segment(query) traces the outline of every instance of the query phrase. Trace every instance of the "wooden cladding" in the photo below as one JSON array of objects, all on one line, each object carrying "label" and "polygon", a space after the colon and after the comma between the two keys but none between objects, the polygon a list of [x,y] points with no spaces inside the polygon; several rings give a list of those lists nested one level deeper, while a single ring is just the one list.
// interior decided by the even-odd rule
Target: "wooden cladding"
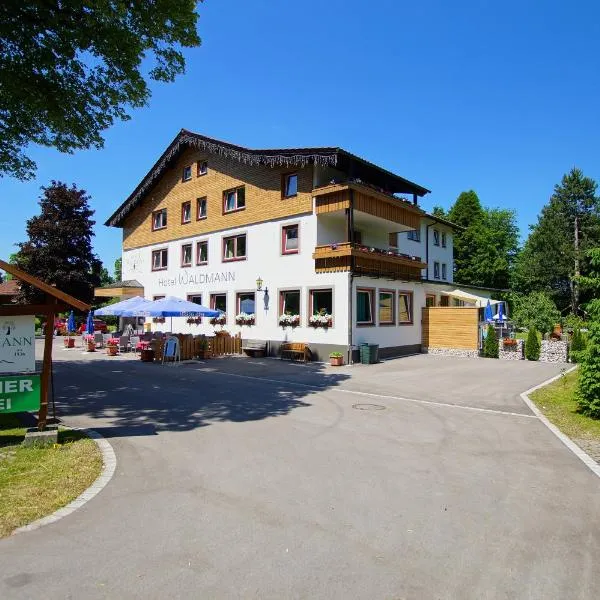
[{"label": "wooden cladding", "polygon": [[348,271],[352,270],[355,274],[392,279],[397,279],[409,281],[416,280],[421,280],[421,270],[426,265],[417,260],[413,261],[403,257],[366,252],[354,247],[348,242],[324,246],[317,246],[313,255],[315,262],[315,271],[318,273]]},{"label": "wooden cladding", "polygon": [[478,329],[479,323],[478,314],[478,308],[472,307],[423,307],[422,312],[422,346],[430,348],[448,348],[474,350],[478,350]]},{"label": "wooden cladding", "polygon": [[420,228],[420,219],[425,213],[416,206],[360,184],[348,184],[327,186],[313,191],[316,201],[316,213],[321,214],[345,209],[350,207],[350,191],[353,190],[353,208],[357,210],[383,219],[404,225],[409,228],[415,230]]}]

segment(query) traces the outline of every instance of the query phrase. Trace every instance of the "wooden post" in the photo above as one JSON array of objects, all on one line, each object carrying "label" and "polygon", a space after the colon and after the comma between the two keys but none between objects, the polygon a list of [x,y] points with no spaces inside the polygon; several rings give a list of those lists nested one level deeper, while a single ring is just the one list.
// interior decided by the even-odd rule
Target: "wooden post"
[{"label": "wooden post", "polygon": [[46,321],[44,341],[44,348],[41,381],[41,389],[40,408],[38,418],[38,429],[41,431],[45,429],[47,420],[50,373],[52,366],[52,351],[54,324],[56,315],[54,306],[50,305],[46,314]]}]

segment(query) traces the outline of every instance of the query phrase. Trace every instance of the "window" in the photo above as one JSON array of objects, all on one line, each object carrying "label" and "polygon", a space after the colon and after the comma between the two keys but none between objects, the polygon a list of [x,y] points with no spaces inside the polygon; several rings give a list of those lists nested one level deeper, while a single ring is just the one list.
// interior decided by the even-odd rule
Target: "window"
[{"label": "window", "polygon": [[225,191],[223,195],[223,212],[225,213],[245,209],[245,189],[246,188],[242,187],[234,189]]},{"label": "window", "polygon": [[436,303],[436,296],[434,295],[427,294],[426,297],[426,307],[435,307]]},{"label": "window", "polygon": [[197,220],[205,219],[207,216],[207,199],[206,197],[202,197],[197,199]]},{"label": "window", "polygon": [[444,307],[448,307],[449,305],[449,301],[450,297],[447,295],[441,295],[440,298],[440,306]]},{"label": "window", "polygon": [[374,323],[373,318],[373,289],[357,289],[356,296],[356,305],[357,325],[371,325]]},{"label": "window", "polygon": [[279,305],[279,315],[300,315],[300,290],[286,290],[280,292]]},{"label": "window", "polygon": [[331,289],[315,289],[309,291],[310,297],[310,309],[311,315],[320,314],[320,313],[333,315],[333,293]]},{"label": "window", "polygon": [[394,298],[395,294],[393,291],[383,290],[379,292],[379,305],[378,309],[379,315],[379,325],[392,325],[395,323],[394,312]]},{"label": "window", "polygon": [[433,231],[433,237],[435,247],[440,245],[440,234],[439,230],[435,229]]},{"label": "window", "polygon": [[413,320],[412,309],[413,311],[413,296],[412,292],[398,292],[398,324],[412,324]]},{"label": "window", "polygon": [[196,262],[197,265],[206,265],[208,262],[208,241],[205,240],[197,242]]},{"label": "window", "polygon": [[255,314],[255,292],[243,292],[237,294],[236,298],[237,308],[237,314],[243,313],[250,314]]},{"label": "window", "polygon": [[298,177],[297,173],[291,173],[283,176],[283,184],[282,189],[284,198],[292,197],[297,195],[298,187]]},{"label": "window", "polygon": [[185,182],[191,180],[192,176],[192,169],[191,165],[190,165],[183,167],[182,174],[182,181]]},{"label": "window", "polygon": [[438,262],[434,262],[434,278],[436,279],[440,279],[440,263]]},{"label": "window", "polygon": [[197,176],[199,176],[206,175],[208,171],[208,165],[207,161],[198,161],[197,166]]},{"label": "window", "polygon": [[241,235],[223,238],[223,254],[222,261],[243,260],[246,258],[246,233]]},{"label": "window", "polygon": [[181,216],[182,224],[190,223],[191,221],[191,201],[187,201],[182,203],[182,214]]},{"label": "window", "polygon": [[447,246],[447,236],[446,232],[442,232],[441,235],[441,243],[442,247],[446,248]]},{"label": "window", "polygon": [[202,305],[202,295],[200,294],[192,294],[187,296],[187,300],[195,304]]},{"label": "window", "polygon": [[353,240],[355,244],[357,244],[361,245],[362,243],[362,232],[358,230],[354,230],[353,233]]},{"label": "window", "polygon": [[447,278],[447,267],[446,263],[442,263],[441,268],[441,276],[442,280],[446,280]]},{"label": "window", "polygon": [[187,267],[191,266],[192,262],[192,244],[186,244],[181,247],[181,267]]},{"label": "window", "polygon": [[389,233],[388,236],[388,246],[392,249],[397,250],[398,246],[398,238],[397,233]]},{"label": "window", "polygon": [[420,242],[421,240],[420,230],[412,230],[408,231],[407,236],[408,240],[411,240],[416,242]]},{"label": "window", "polygon": [[210,299],[210,306],[213,310],[217,310],[222,312],[226,317],[227,311],[227,295],[224,293],[220,293],[218,294],[211,294]]},{"label": "window", "polygon": [[167,224],[167,209],[163,208],[152,213],[152,230],[158,230],[166,228]]},{"label": "window", "polygon": [[293,254],[298,253],[299,249],[298,235],[299,233],[299,226],[296,224],[282,227],[282,242],[281,250],[282,254]]},{"label": "window", "polygon": [[167,269],[168,263],[168,253],[167,249],[162,249],[158,250],[152,251],[152,270],[154,271]]},{"label": "window", "polygon": [[154,296],[153,297],[153,301],[161,300],[165,298],[165,296],[163,295],[156,295]]}]

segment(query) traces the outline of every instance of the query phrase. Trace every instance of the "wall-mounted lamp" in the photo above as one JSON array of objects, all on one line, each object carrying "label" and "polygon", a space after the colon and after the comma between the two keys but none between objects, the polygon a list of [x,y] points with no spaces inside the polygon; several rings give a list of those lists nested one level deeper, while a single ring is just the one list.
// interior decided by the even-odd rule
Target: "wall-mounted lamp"
[{"label": "wall-mounted lamp", "polygon": [[257,291],[262,291],[262,287],[263,281],[261,277],[259,276],[256,281],[256,285]]}]

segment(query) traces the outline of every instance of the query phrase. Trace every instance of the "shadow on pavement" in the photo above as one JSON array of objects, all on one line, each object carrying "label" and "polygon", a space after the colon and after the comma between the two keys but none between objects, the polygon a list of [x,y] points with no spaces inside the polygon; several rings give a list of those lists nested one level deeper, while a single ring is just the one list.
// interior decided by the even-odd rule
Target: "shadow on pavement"
[{"label": "shadow on pavement", "polygon": [[[161,431],[187,431],[222,421],[243,422],[285,415],[295,409],[310,406],[310,395],[341,384],[350,375],[337,372],[328,372],[325,365],[313,363],[307,366],[291,364],[261,364],[256,377],[239,375],[253,371],[243,358],[213,360],[195,363],[184,363],[180,366],[165,366],[134,361],[116,362],[105,357],[90,361],[64,360],[54,363],[55,396],[58,417],[88,417],[98,422],[85,424],[107,437],[151,436]],[[292,381],[305,382],[306,387],[299,385],[289,386]],[[227,365],[226,373],[215,367]]]}]

